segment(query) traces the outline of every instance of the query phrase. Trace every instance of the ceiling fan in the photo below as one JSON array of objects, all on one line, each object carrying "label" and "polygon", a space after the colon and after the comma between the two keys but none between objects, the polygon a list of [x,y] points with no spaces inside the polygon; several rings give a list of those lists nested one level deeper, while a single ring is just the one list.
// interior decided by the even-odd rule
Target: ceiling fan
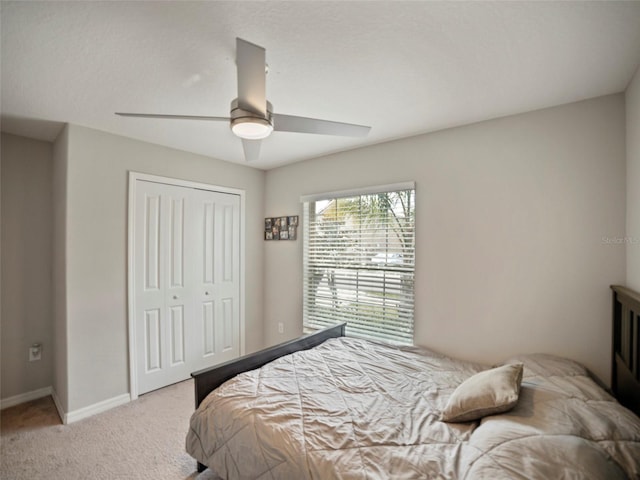
[{"label": "ceiling fan", "polygon": [[363,137],[367,135],[371,127],[311,118],[273,113],[272,104],[266,100],[266,76],[265,49],[242,39],[236,38],[236,52],[238,97],[231,102],[230,117],[132,113],[115,112],[119,116],[186,120],[227,121],[235,135],[241,137],[246,161],[250,161],[259,159],[261,140],[267,137],[274,131],[281,131],[342,136]]}]

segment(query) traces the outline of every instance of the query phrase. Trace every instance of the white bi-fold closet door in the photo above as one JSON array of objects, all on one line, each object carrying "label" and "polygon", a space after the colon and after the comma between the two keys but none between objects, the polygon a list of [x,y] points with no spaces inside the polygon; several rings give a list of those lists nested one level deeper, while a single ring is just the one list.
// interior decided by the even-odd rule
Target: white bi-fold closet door
[{"label": "white bi-fold closet door", "polygon": [[189,378],[191,372],[238,357],[240,353],[240,196],[148,181],[137,180],[135,191],[134,220],[133,265],[135,332],[135,368],[137,380],[137,395]]}]

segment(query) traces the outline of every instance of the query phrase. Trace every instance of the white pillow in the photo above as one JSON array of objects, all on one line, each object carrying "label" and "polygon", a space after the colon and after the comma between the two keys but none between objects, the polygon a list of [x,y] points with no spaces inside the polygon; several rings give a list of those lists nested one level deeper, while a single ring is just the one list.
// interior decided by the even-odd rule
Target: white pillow
[{"label": "white pillow", "polygon": [[504,412],[509,410],[517,404],[523,373],[523,363],[505,365],[478,373],[466,380],[458,386],[449,399],[445,408],[441,413],[441,420],[448,422],[465,422],[479,419],[485,416]]},{"label": "white pillow", "polygon": [[586,368],[582,365],[572,360],[565,358],[547,354],[523,354],[512,357],[506,361],[501,363],[501,365],[515,363],[522,363],[526,366],[523,374],[523,378],[538,376],[548,377],[549,376],[573,376],[577,375],[588,376],[589,374]]}]

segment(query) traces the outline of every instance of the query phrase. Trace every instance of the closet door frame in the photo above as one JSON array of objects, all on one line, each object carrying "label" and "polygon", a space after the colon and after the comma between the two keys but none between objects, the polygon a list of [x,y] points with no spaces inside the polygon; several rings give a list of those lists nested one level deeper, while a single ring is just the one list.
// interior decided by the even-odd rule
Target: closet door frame
[{"label": "closet door frame", "polygon": [[129,171],[128,186],[128,203],[127,210],[128,214],[127,279],[127,303],[128,307],[127,316],[128,329],[129,383],[129,392],[132,400],[138,399],[137,356],[135,302],[134,268],[135,264],[135,209],[136,189],[139,181],[143,181],[236,195],[240,196],[240,254],[239,271],[240,269],[239,328],[240,356],[245,355],[245,238],[246,190],[231,188],[155,175]]}]

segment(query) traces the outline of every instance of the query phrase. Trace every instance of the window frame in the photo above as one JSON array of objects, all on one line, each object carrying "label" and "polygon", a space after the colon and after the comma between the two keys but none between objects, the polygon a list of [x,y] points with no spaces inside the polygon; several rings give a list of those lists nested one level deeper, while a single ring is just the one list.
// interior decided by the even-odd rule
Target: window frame
[{"label": "window frame", "polygon": [[[347,321],[347,335],[411,346],[414,340],[415,272],[416,218],[416,195],[415,182],[399,183],[301,196],[303,211],[302,219],[303,257],[303,329],[306,334],[336,323]],[[354,264],[347,269],[354,271],[356,280],[347,277],[344,256],[333,265],[327,265],[329,250],[315,249],[309,244],[321,237],[318,230],[311,232],[310,228],[319,226],[312,217],[311,206],[320,201],[336,201],[350,199],[361,201],[360,197],[368,195],[372,196],[395,192],[405,192],[410,190],[409,242],[401,241],[401,258],[405,259],[401,265],[393,266],[394,261],[388,260],[395,255],[390,253],[387,244],[382,263],[357,253],[347,259]],[[340,280],[344,289],[339,292],[355,292],[356,300],[349,303],[352,311],[356,304],[355,314],[345,318],[336,311],[310,318],[322,308],[317,305],[319,298],[328,301],[326,296],[318,295],[320,285],[329,268],[341,274]],[[377,307],[360,300],[361,296],[366,296],[365,289],[360,286],[360,274],[367,279],[368,288],[380,288],[382,293],[375,293],[385,307]],[[387,235],[391,230],[396,235],[407,235],[406,231],[397,232],[389,221],[379,231]],[[387,302],[396,301],[395,318],[387,314]],[[334,278],[332,287],[333,309],[338,303],[336,293],[340,287],[336,287],[337,282]],[[361,321],[360,312],[367,308],[372,312],[367,321]],[[365,217],[360,213],[353,217],[360,225]],[[370,287],[377,280],[371,278],[382,273],[382,280]],[[358,239],[366,246],[370,246],[360,237],[354,234],[353,239]],[[381,322],[383,327],[374,327],[374,322]],[[318,274],[321,269],[325,270],[318,281]],[[341,228],[336,222],[335,233]],[[330,306],[324,305],[325,311],[331,310]],[[329,285],[329,274],[324,282]],[[384,313],[373,312],[376,308]],[[349,241],[353,237],[344,237]],[[364,257],[370,262],[365,263]],[[368,250],[369,254],[375,250]]]}]

